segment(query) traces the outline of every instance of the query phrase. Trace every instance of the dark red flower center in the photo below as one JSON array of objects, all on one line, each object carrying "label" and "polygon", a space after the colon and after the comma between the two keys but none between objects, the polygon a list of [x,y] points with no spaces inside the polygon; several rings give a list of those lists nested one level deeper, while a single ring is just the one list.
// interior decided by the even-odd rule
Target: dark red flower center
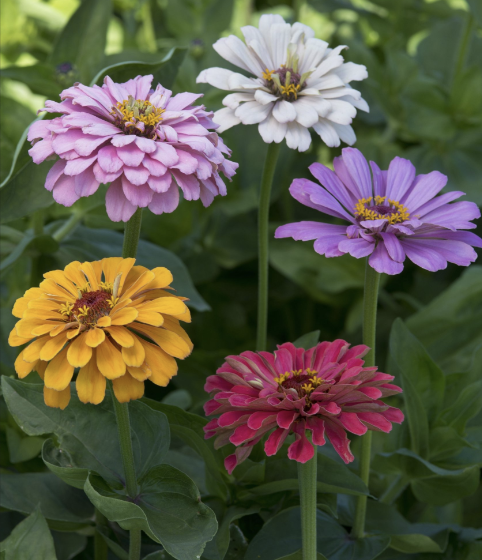
[{"label": "dark red flower center", "polygon": [[70,315],[78,318],[80,322],[91,323],[95,323],[100,317],[108,315],[112,307],[109,301],[112,297],[112,294],[103,290],[97,290],[83,293],[81,298],[78,299],[73,305]]},{"label": "dark red flower center", "polygon": [[282,375],[274,380],[279,384],[280,388],[288,390],[291,389],[295,389],[300,399],[305,396],[307,397],[324,381],[317,377],[317,372],[308,369],[304,372],[301,370],[296,370],[282,374]]}]

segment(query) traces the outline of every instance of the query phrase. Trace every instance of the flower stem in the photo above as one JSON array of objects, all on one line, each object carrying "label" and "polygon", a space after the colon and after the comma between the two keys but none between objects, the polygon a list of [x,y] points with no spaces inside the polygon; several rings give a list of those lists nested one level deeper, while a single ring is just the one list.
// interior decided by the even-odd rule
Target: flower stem
[{"label": "flower stem", "polygon": [[[94,537],[94,560],[108,560],[108,547],[106,542],[102,536],[99,531],[96,531]],[[95,512],[95,516],[96,524],[101,527],[105,527],[107,524],[107,519],[100,511],[96,509]]]},{"label": "flower stem", "polygon": [[261,351],[266,350],[268,311],[268,270],[269,266],[268,262],[269,250],[269,213],[271,189],[276,165],[279,156],[280,144],[273,143],[269,144],[262,177],[259,202],[258,227],[258,244],[259,258],[258,281],[258,308],[257,331],[257,339],[256,350]]},{"label": "flower stem", "polygon": [[142,218],[142,208],[138,208],[125,226],[122,258],[135,258],[137,250],[140,234]]},{"label": "flower stem", "polygon": [[[368,263],[367,258],[366,266],[364,296],[363,325],[363,343],[371,349],[365,356],[365,367],[370,367],[375,365],[375,350],[377,310],[380,273],[376,272]],[[360,461],[360,477],[368,487],[370,470],[372,433],[369,430],[362,438],[362,445]],[[354,525],[352,531],[354,536],[359,538],[364,536],[364,532],[367,502],[367,496],[358,496],[357,500]]]},{"label": "flower stem", "polygon": [[316,515],[317,491],[317,455],[316,448],[314,457],[305,463],[298,463],[298,475],[300,495],[302,535],[302,556],[303,560],[316,560],[317,552],[317,538]]}]

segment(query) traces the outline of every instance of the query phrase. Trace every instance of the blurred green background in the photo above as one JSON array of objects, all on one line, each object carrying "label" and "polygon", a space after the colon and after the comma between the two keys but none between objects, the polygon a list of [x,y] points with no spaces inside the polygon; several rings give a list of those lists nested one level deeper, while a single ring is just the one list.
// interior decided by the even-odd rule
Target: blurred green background
[{"label": "blurred green background", "polygon": [[[409,157],[421,174],[437,169],[449,176],[447,189],[464,191],[469,199],[482,206],[482,2],[478,0],[234,0],[1,0],[1,21],[0,202],[1,301],[2,305],[1,374],[12,375],[16,352],[5,341],[15,319],[9,314],[14,301],[30,286],[38,284],[44,271],[65,266],[71,260],[91,260],[120,254],[123,225],[109,222],[104,207],[105,190],[68,208],[55,204],[43,185],[51,161],[36,167],[29,159],[24,133],[47,98],[57,100],[60,92],[76,81],[98,84],[107,73],[118,82],[147,72],[175,91],[204,92],[203,102],[211,111],[220,108],[224,92],[194,82],[200,70],[211,66],[230,66],[213,51],[212,42],[258,20],[262,13],[280,13],[287,21],[308,23],[330,45],[346,44],[345,59],[367,65],[369,79],[352,85],[361,90],[370,107],[370,114],[360,113],[354,121],[358,149],[385,169],[393,156]],[[256,225],[257,195],[266,148],[254,126],[238,126],[222,135],[240,166],[225,198],[217,197],[207,210],[199,202],[183,202],[173,214],[156,216],[144,210],[139,262],[147,266],[165,265],[173,270],[178,294],[190,297],[194,321],[187,329],[196,347],[193,355],[180,365],[180,373],[165,390],[146,383],[147,396],[202,414],[204,379],[218,368],[224,356],[254,348],[257,293],[257,248]],[[400,316],[445,374],[448,407],[451,402],[449,391],[477,382],[482,374],[482,266],[475,264],[468,271],[452,265],[434,275],[407,262],[402,275],[382,278],[379,318],[378,363],[381,369],[397,367],[388,352],[390,332],[395,319]],[[348,256],[329,260],[314,253],[311,243],[272,239],[270,261],[269,348],[317,330],[321,339],[345,338],[354,344],[360,342],[364,262]],[[328,149],[313,132],[310,151],[300,154],[283,147],[274,183],[270,220],[273,232],[276,226],[289,221],[327,219],[291,200],[287,189],[294,177],[309,177],[307,167],[316,160],[329,165],[340,149]],[[412,521],[456,524],[482,528],[481,489],[472,476],[470,485],[442,504],[411,488],[404,492],[398,508]],[[23,437],[2,403],[2,466],[20,472],[43,469],[35,442],[19,457],[15,438]],[[468,463],[477,472],[481,462],[482,418],[478,411],[461,430],[469,442],[453,449],[472,449]],[[463,547],[470,537],[456,538],[453,532],[447,552],[419,558],[481,559],[480,548]],[[378,451],[401,448],[409,437],[406,424],[387,438],[375,439]],[[393,472],[385,464],[375,476],[375,483]],[[246,522],[247,539],[258,531]],[[441,453],[446,469],[457,468]],[[457,385],[461,373],[468,372],[463,385]],[[405,553],[384,557],[401,560]]]}]

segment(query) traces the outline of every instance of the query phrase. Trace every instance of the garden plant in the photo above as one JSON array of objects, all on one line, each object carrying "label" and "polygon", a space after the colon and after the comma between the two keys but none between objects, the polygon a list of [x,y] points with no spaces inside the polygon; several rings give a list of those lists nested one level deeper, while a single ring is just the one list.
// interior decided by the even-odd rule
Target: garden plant
[{"label": "garden plant", "polygon": [[482,2],[475,0],[1,0],[0,196],[1,368],[0,421],[0,559],[13,560],[478,560],[482,559],[482,267],[476,262],[481,250],[482,162]]}]

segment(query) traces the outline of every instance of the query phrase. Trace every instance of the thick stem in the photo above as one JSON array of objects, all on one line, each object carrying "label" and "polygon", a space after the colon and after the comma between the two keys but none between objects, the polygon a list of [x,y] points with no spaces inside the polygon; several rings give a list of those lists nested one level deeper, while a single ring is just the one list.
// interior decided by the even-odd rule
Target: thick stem
[{"label": "thick stem", "polygon": [[316,501],[317,503],[317,454],[315,449],[315,454],[313,458],[305,463],[298,463],[298,473],[300,496],[302,534],[302,556],[303,560],[316,560],[317,552]]},{"label": "thick stem", "polygon": [[135,258],[137,250],[140,234],[142,218],[142,208],[138,208],[125,226],[124,235],[123,252],[122,254],[123,258]]},{"label": "thick stem", "polygon": [[[96,530],[94,537],[94,560],[108,560],[108,547],[106,542],[100,533]],[[97,525],[104,528],[107,524],[107,519],[100,511],[96,509],[95,512],[95,520]]]},{"label": "thick stem", "polygon": [[[369,265],[367,259],[366,269],[364,295],[363,336],[363,343],[371,349],[365,357],[365,366],[370,367],[375,365],[375,349],[377,309],[380,274]],[[369,430],[362,438],[360,462],[360,477],[368,487],[370,470],[372,433]],[[367,496],[359,496],[357,500],[353,533],[355,537],[359,538],[364,536],[364,532],[367,502]]]},{"label": "thick stem", "polygon": [[280,148],[280,144],[273,143],[269,144],[262,178],[259,201],[258,228],[259,267],[258,272],[258,308],[257,331],[257,339],[256,350],[261,351],[266,350],[268,311],[268,273],[269,265],[268,261],[269,251],[269,217],[270,197],[272,184],[276,165]]}]

